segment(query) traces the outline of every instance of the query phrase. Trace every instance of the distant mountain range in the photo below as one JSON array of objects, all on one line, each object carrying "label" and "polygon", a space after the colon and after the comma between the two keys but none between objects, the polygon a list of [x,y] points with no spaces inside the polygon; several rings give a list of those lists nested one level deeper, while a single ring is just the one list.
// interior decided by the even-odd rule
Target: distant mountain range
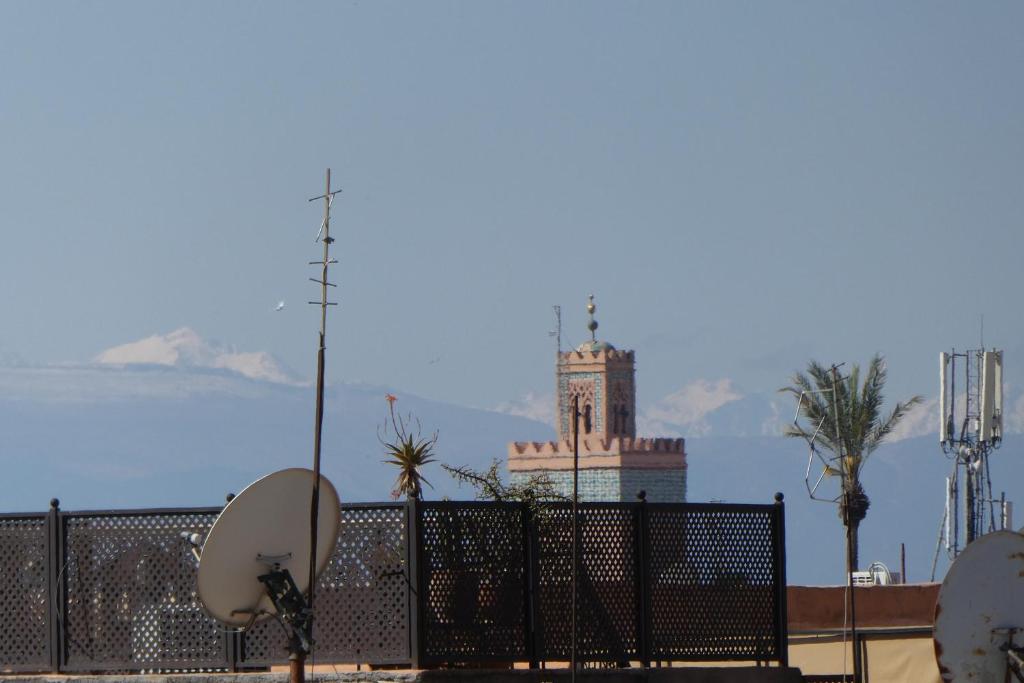
[{"label": "distant mountain range", "polygon": [[[106,350],[90,364],[52,366],[0,365],[0,463],[6,484],[0,497],[0,511],[44,510],[51,496],[60,498],[64,509],[215,505],[263,474],[288,466],[309,466],[312,456],[314,388],[268,355],[205,342],[194,331],[184,329]],[[690,501],[770,502],[776,490],[786,494],[789,576],[793,583],[836,583],[842,580],[842,529],[833,505],[809,500],[804,483],[808,452],[802,442],[776,436],[793,415],[785,395],[743,393],[727,380],[697,382],[645,408],[638,418],[645,434],[687,436]],[[323,456],[324,470],[346,501],[388,500],[397,472],[384,462],[377,431],[386,417],[385,393],[397,394],[399,410],[413,413],[427,431],[439,430],[438,455],[442,462],[483,468],[504,455],[509,440],[551,440],[555,431],[539,419],[552,414],[552,397],[533,396],[489,410],[474,409],[404,394],[394,387],[336,383],[327,390]],[[913,419],[902,439],[879,449],[865,471],[865,485],[873,503],[861,533],[861,563],[881,560],[896,570],[900,542],[906,543],[909,578],[922,581],[929,577],[942,506],[942,485],[951,463],[942,456],[933,436],[915,436],[917,429],[931,434],[934,410]],[[1002,489],[1024,507],[1024,438],[1011,434],[991,462],[997,497]],[[427,498],[470,498],[473,492],[460,487],[435,464],[426,468]],[[1024,406],[1018,396],[1008,428],[1019,433]]]},{"label": "distant mountain range", "polygon": [[95,359],[97,364],[114,366],[145,365],[215,369],[226,369],[248,378],[286,384],[303,384],[295,375],[271,355],[265,352],[239,352],[223,345],[207,342],[190,328],[181,328],[166,335],[154,335],[138,341],[114,347],[99,354]]}]

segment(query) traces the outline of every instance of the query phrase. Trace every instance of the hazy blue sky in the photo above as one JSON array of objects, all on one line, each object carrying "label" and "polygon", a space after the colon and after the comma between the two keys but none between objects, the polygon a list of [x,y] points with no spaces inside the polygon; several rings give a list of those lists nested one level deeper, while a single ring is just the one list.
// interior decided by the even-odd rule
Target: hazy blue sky
[{"label": "hazy blue sky", "polygon": [[585,295],[596,293],[602,337],[638,352],[641,400],[651,401],[697,378],[733,377],[745,390],[774,390],[803,359],[864,360],[877,350],[890,357],[893,392],[933,392],[937,350],[978,343],[978,315],[985,313],[986,343],[1024,351],[1020,301],[1024,149],[1024,7],[1021,3],[401,2],[342,3],[0,3],[0,292],[4,293],[0,351],[37,363],[87,360],[107,347],[185,326],[244,350],[270,350],[303,375],[312,376],[317,313],[303,302],[318,295],[308,278],[321,206],[305,200],[321,192],[327,165],[345,193],[334,207],[339,308],[330,317],[328,371],[334,380],[366,380],[464,404],[490,406],[525,393],[552,390],[552,303],[564,305],[566,341],[583,341]]}]

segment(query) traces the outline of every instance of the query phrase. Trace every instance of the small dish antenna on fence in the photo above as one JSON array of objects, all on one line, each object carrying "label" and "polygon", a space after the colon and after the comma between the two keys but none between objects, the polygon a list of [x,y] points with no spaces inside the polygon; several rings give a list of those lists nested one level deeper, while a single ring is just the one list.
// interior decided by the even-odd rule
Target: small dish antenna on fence
[{"label": "small dish antenna on fence", "polygon": [[[267,475],[251,484],[228,503],[208,533],[201,550],[197,579],[198,594],[203,607],[211,617],[230,626],[247,628],[257,621],[272,616],[281,620],[308,652],[310,644],[308,610],[303,595],[310,587],[310,492],[315,476],[315,472],[302,468],[290,468]],[[321,474],[316,547],[315,576],[324,570],[335,548],[340,522],[340,501],[335,487]]]},{"label": "small dish antenna on fence", "polygon": [[933,637],[937,662],[943,681],[951,682],[1012,680],[1006,675],[1011,671],[1018,681],[1024,681],[1024,559],[1024,535],[1011,531],[997,531],[981,537],[968,545],[951,566],[941,586],[937,600]]}]

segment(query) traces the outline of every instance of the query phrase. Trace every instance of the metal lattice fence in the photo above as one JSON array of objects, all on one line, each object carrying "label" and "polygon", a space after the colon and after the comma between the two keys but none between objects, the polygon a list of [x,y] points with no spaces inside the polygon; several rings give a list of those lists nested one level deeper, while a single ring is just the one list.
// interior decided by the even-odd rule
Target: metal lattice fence
[{"label": "metal lattice fence", "polygon": [[520,505],[493,503],[425,503],[420,505],[419,529],[420,547],[419,553],[420,585],[425,597],[422,602],[421,664],[472,661],[513,661],[527,659],[525,617],[525,509]]},{"label": "metal lattice fence", "polygon": [[774,516],[772,508],[753,510],[747,505],[649,505],[647,527],[649,540],[646,544],[649,593],[650,657],[659,660],[712,660],[731,659],[772,660],[780,657],[776,623],[779,616],[779,563],[773,541]]},{"label": "metal lattice fence", "polygon": [[49,539],[50,527],[46,515],[24,516],[3,515],[0,519],[0,583],[4,588],[0,592],[0,613],[3,617],[0,627],[0,671],[46,671],[51,666],[51,613],[49,579]]},{"label": "metal lattice fence", "polygon": [[[455,502],[343,505],[337,548],[318,583],[314,632],[318,662],[435,666],[465,662],[566,661],[572,642],[572,513],[569,504],[547,504],[535,510],[513,503]],[[225,629],[204,614],[195,590],[196,563],[181,533],[206,533],[220,511],[216,508],[66,513],[53,508],[48,514],[0,516],[0,578],[10,590],[0,592],[0,607],[7,618],[0,632],[0,671],[195,671],[263,667],[287,660],[283,629],[271,619],[241,634]],[[582,661],[624,665],[633,662],[736,659],[786,662],[784,518],[782,505],[589,503],[580,505],[577,654]]]},{"label": "metal lattice fence", "polygon": [[[593,503],[581,505],[579,522],[580,544],[580,567],[577,591],[578,617],[578,657],[585,661],[626,662],[640,659],[638,544],[639,504]],[[569,504],[549,506],[538,512],[536,523],[538,555],[538,593],[537,610],[539,637],[538,658],[544,660],[568,660],[571,652],[571,620],[567,618],[572,608],[572,513]]]},{"label": "metal lattice fence", "polygon": [[215,520],[219,509],[83,513],[62,516],[64,555],[59,584],[64,589],[63,629],[64,645],[62,669],[70,671],[201,669],[227,669],[230,665],[229,638],[225,630],[202,610],[196,591],[196,566],[189,547],[180,537],[183,532],[205,533]]},{"label": "metal lattice fence", "polygon": [[[316,618],[313,625],[317,657],[322,661],[386,664],[410,662],[409,622],[410,604],[409,582],[406,572],[408,546],[406,506],[398,504],[372,505],[343,505],[337,546],[327,568],[320,576],[315,596]],[[257,623],[244,637],[239,661],[247,667],[283,663],[288,659],[287,640],[281,627],[272,620]]]}]

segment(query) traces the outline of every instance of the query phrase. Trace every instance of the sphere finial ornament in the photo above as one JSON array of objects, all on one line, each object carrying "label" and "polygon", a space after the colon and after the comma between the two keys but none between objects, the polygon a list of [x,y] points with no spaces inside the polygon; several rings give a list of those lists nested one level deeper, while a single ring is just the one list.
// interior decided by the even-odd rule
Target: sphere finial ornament
[{"label": "sphere finial ornament", "polygon": [[598,327],[598,323],[594,318],[594,313],[596,310],[596,306],[593,301],[595,295],[591,294],[589,297],[589,301],[587,305],[587,309],[590,319],[587,326],[591,333],[592,341],[596,341],[596,330]]}]

